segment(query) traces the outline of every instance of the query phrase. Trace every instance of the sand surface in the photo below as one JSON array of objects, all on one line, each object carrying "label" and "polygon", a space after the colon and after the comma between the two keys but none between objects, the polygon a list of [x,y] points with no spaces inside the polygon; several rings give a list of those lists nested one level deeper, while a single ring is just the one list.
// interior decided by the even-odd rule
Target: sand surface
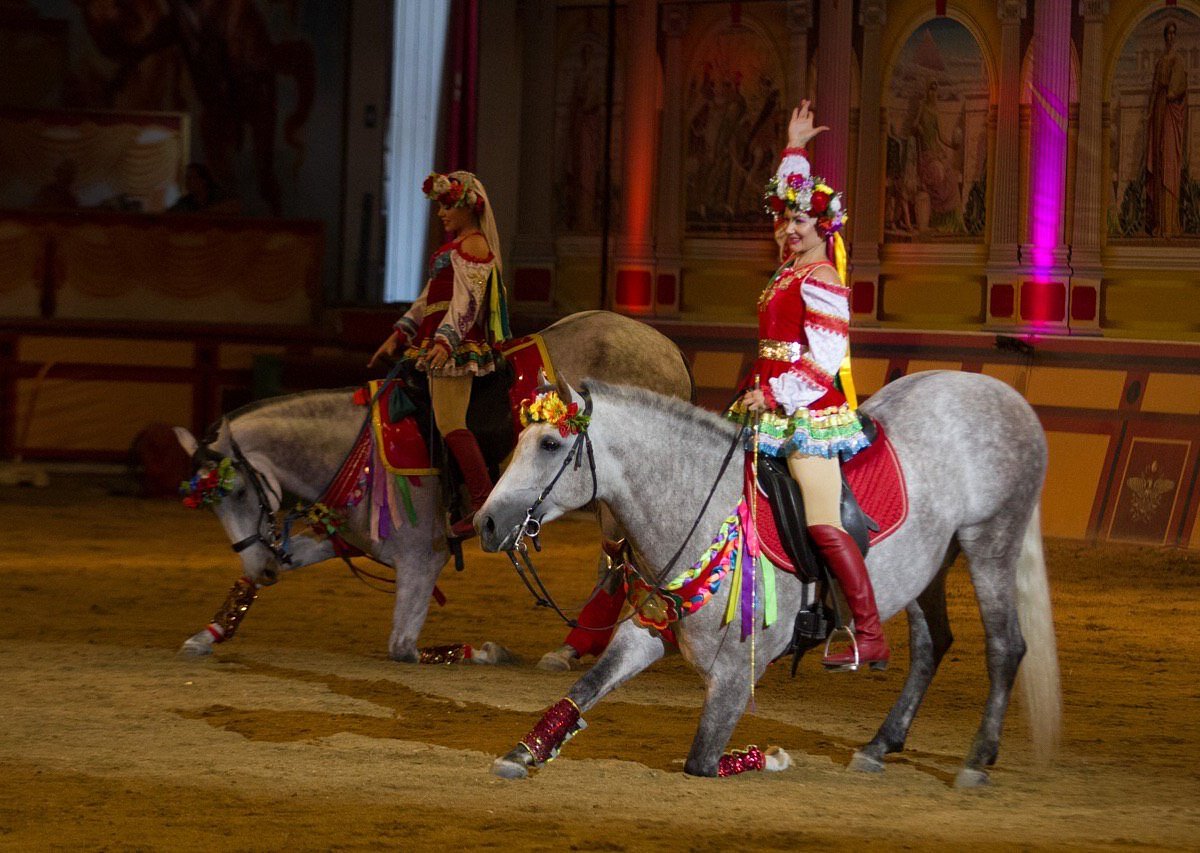
[{"label": "sand surface", "polygon": [[[508,750],[579,675],[539,672],[533,664],[566,633],[551,612],[534,607],[504,558],[469,550],[466,572],[442,575],[448,606],[432,610],[422,643],[499,641],[522,658],[518,665],[435,667],[396,664],[385,657],[391,602],[332,563],[297,571],[261,593],[237,637],[204,661],[180,660],[175,650],[216,611],[239,570],[214,517],[172,503],[112,496],[102,478],[55,478],[51,489],[0,488],[6,530],[0,555],[0,850],[318,850],[474,848],[616,850],[834,849],[1200,849],[1200,556],[1176,551],[1050,541],[1047,547],[1063,677],[1064,736],[1057,762],[1041,767],[1033,757],[1019,703],[1011,710],[992,786],[964,792],[950,787],[979,719],[986,689],[981,630],[968,574],[956,566],[948,587],[956,640],[914,725],[908,749],[876,777],[844,770],[854,748],[870,738],[900,689],[908,665],[905,617],[889,622],[894,664],[886,673],[827,675],[811,657],[794,681],[776,664],[757,688],[757,713],[744,717],[732,745],[779,744],[796,763],[786,772],[715,781],[682,774],[702,698],[700,679],[678,656],[660,662],[585,715],[590,727],[568,744],[561,757],[528,781],[506,782],[488,774],[491,758]],[[580,604],[594,581],[593,527],[570,518],[548,527],[540,566],[559,601]]]}]

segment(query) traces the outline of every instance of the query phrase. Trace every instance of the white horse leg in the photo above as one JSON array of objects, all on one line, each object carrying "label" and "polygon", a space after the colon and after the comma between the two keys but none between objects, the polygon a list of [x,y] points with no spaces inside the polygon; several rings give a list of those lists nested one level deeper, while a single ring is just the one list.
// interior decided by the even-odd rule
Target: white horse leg
[{"label": "white horse leg", "polygon": [[882,772],[884,755],[902,751],[914,718],[940,663],[953,641],[947,616],[944,584],[946,568],[952,563],[958,550],[956,545],[948,555],[941,571],[916,601],[910,603],[907,608],[910,638],[910,668],[903,690],[871,742],[855,753],[848,769],[864,772]]},{"label": "white horse leg", "polygon": [[215,640],[212,634],[206,628],[190,636],[182,645],[178,651],[178,655],[183,658],[199,658],[208,656],[212,654]]},{"label": "white horse leg", "polygon": [[[567,696],[548,711],[530,733],[509,752],[493,761],[492,772],[504,778],[525,778],[531,770],[543,765],[554,756],[565,741],[584,725],[580,716],[611,691],[662,657],[665,651],[665,641],[627,620],[618,627],[609,646],[593,667],[569,690]],[[563,714],[567,714],[574,719],[563,721]]]},{"label": "white horse leg", "polygon": [[389,657],[398,662],[417,663],[420,657],[417,641],[427,615],[434,586],[447,557],[447,553],[426,547],[422,549],[410,548],[401,553],[400,557],[391,561],[395,568],[395,597],[393,611],[393,625],[388,647]]}]

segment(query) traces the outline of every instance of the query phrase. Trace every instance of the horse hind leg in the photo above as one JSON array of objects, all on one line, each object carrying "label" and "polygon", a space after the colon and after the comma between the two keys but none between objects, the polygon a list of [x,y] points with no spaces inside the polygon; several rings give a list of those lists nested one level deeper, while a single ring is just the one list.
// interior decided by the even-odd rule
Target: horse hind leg
[{"label": "horse hind leg", "polygon": [[909,623],[910,645],[910,667],[902,692],[872,740],[855,754],[848,769],[864,772],[883,772],[885,755],[902,751],[913,721],[939,665],[953,642],[946,609],[945,586],[946,572],[958,554],[958,545],[953,545],[949,550],[938,573],[923,593],[906,608]]},{"label": "horse hind leg", "polygon": [[959,538],[967,558],[984,628],[989,689],[982,719],[962,767],[955,780],[955,787],[975,787],[989,783],[988,769],[997,761],[1004,718],[1021,661],[1027,651],[1018,620],[1016,578],[1016,567],[1024,525],[1016,525],[1014,519],[1007,519],[980,530],[962,531]]}]

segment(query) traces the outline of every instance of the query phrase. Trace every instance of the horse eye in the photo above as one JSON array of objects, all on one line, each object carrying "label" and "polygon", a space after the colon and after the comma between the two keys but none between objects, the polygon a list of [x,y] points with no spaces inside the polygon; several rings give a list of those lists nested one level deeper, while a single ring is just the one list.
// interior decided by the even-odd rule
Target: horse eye
[{"label": "horse eye", "polygon": [[550,452],[557,451],[561,446],[561,442],[557,439],[550,436],[543,438],[540,445],[543,450]]}]

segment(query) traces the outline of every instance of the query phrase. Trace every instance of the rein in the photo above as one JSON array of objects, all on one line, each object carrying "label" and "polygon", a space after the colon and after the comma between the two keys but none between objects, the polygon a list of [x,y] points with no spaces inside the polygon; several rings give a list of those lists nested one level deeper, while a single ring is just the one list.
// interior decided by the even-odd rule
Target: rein
[{"label": "rein", "polygon": [[[524,520],[518,528],[514,546],[506,552],[520,578],[535,600],[536,606],[552,608],[570,628],[580,627],[575,619],[568,618],[556,603],[539,576],[530,556],[526,539],[533,543],[534,550],[541,551],[539,539],[541,524],[534,514],[551,492],[573,461],[575,470],[579,469],[582,460],[579,448],[581,443],[586,447],[592,482],[592,493],[589,502],[594,501],[597,493],[597,480],[593,446],[587,426],[583,426],[558,471],[527,510]],[[739,430],[727,450],[720,468],[709,489],[705,499],[689,530],[670,559],[653,579],[653,590],[660,591],[698,527],[729,465],[735,450],[742,441],[742,430]],[[585,400],[584,414],[590,417],[593,407],[590,391],[585,387],[578,392]],[[632,612],[610,625],[601,627],[584,626],[586,630],[601,632],[612,629],[633,616]],[[540,592],[536,591],[527,578],[525,568],[530,572]]]},{"label": "rein", "polygon": [[[259,501],[259,513],[255,533],[231,545],[232,550],[238,554],[255,545],[263,545],[280,565],[290,566],[293,562],[290,550],[291,527],[294,522],[305,517],[311,508],[320,502],[329,490],[353,453],[355,447],[370,424],[372,412],[380,397],[398,374],[401,364],[397,362],[368,402],[364,419],[350,447],[316,501],[301,503],[287,512],[281,520],[274,519],[268,495],[276,499],[281,507],[284,495],[268,488],[265,476],[250,463],[234,437],[230,421],[229,435],[234,464],[252,485]],[[333,545],[336,556],[344,561],[353,575],[369,587],[381,592],[391,592],[367,582],[367,578],[394,586],[395,580],[370,573],[354,565],[350,558],[353,550],[382,565],[388,565],[347,542],[339,533],[332,533],[328,537]],[[206,443],[197,448],[196,456],[209,461],[219,461],[222,457]],[[270,539],[263,534],[264,522],[270,531]]]}]

